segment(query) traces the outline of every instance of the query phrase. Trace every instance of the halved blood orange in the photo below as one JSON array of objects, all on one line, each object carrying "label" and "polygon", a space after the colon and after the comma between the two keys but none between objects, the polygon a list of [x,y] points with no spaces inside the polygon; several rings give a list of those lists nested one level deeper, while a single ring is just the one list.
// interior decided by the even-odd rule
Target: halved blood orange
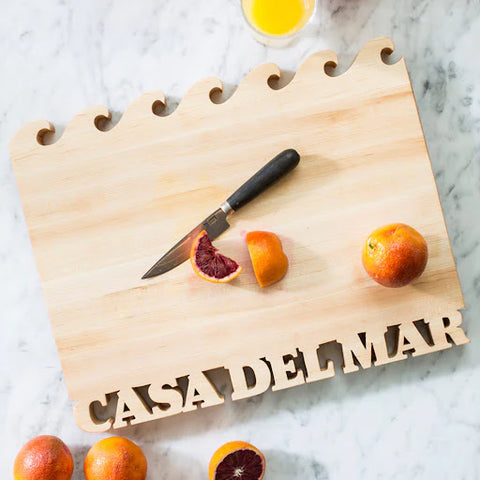
[{"label": "halved blood orange", "polygon": [[196,274],[204,279],[214,283],[226,283],[237,277],[241,273],[242,269],[235,261],[219,253],[217,249],[212,244],[206,232],[202,231],[196,238],[192,245],[190,257],[191,263]]},{"label": "halved blood orange", "polygon": [[263,479],[266,465],[264,455],[255,447],[247,442],[239,441],[233,441],[222,445],[213,455],[210,461],[209,468],[209,476],[210,480],[259,480]]}]

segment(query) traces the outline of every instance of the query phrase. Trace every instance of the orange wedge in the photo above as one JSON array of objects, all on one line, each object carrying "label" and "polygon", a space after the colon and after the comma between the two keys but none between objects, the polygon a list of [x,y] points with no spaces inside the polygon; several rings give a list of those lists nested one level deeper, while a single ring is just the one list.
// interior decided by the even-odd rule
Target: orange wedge
[{"label": "orange wedge", "polygon": [[288,268],[288,260],[283,250],[281,242],[277,235],[273,233],[264,231],[253,231],[246,234],[246,240],[255,275],[258,282],[261,287],[265,287],[277,282],[285,276]]},{"label": "orange wedge", "polygon": [[242,272],[242,268],[233,260],[219,253],[217,249],[212,244],[206,232],[202,231],[193,242],[191,250],[190,258],[193,269],[198,276],[213,283],[226,283],[234,279]]}]

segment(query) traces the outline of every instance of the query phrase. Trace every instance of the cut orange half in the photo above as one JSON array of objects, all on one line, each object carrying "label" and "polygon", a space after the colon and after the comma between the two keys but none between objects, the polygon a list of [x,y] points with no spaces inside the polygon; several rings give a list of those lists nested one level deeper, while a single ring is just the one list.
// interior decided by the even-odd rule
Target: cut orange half
[{"label": "cut orange half", "polygon": [[235,261],[219,253],[217,249],[212,244],[206,232],[202,231],[196,238],[192,245],[190,256],[191,263],[194,270],[197,275],[204,279],[214,283],[225,283],[231,281],[241,273],[242,269]]},{"label": "cut orange half", "polygon": [[247,442],[239,441],[233,441],[222,445],[213,455],[210,461],[209,470],[209,476],[210,480],[263,480],[266,465],[264,455],[255,447]]},{"label": "cut orange half", "polygon": [[277,282],[285,276],[288,268],[288,260],[283,250],[281,242],[277,235],[271,232],[259,231],[253,231],[246,234],[246,240],[255,275],[260,287],[265,287]]}]

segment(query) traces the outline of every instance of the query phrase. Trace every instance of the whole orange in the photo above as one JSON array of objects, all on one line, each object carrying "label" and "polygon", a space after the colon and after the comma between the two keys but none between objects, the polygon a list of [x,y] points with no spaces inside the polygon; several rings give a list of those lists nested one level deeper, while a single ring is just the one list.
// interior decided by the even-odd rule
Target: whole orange
[{"label": "whole orange", "polygon": [[246,240],[255,275],[258,282],[261,287],[265,287],[277,282],[284,277],[288,268],[288,260],[283,250],[281,242],[277,235],[273,233],[264,231],[253,231],[246,234]]},{"label": "whole orange", "polygon": [[125,438],[121,437],[110,437],[97,442],[88,452],[84,462],[84,473],[87,480],[143,480],[146,478],[147,466],[147,461],[143,452],[136,444]]},{"label": "whole orange", "polygon": [[14,463],[13,474],[15,480],[69,480],[72,475],[74,467],[73,459],[69,449],[62,440],[55,436],[43,435],[32,439],[25,444],[18,453]]},{"label": "whole orange", "polygon": [[378,283],[387,287],[401,287],[407,285],[422,274],[425,269],[428,258],[428,249],[424,237],[412,227],[401,223],[396,223],[381,227],[372,232],[365,242],[362,254],[362,262],[367,273]]}]

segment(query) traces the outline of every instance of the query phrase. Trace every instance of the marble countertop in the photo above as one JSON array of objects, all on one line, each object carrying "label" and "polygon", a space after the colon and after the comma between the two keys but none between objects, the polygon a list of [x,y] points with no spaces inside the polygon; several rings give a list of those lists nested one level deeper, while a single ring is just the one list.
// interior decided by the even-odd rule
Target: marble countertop
[{"label": "marble countertop", "polygon": [[75,424],[49,322],[8,151],[9,139],[24,122],[43,117],[55,124],[59,136],[73,115],[93,103],[109,106],[116,121],[130,102],[143,92],[162,88],[172,110],[193,82],[211,74],[225,81],[227,95],[253,66],[271,60],[288,72],[294,71],[308,54],[328,47],[339,53],[340,71],[345,70],[362,45],[372,38],[386,34],[394,40],[398,54],[407,60],[466,302],[463,326],[473,343],[442,352],[319,382],[239,402],[129,428],[120,432],[140,444],[149,459],[150,479],[204,479],[210,455],[221,443],[238,438],[257,444],[267,455],[268,479],[480,479],[480,360],[478,311],[480,307],[480,100],[478,49],[480,42],[480,5],[479,1],[413,0],[320,0],[316,20],[304,37],[287,49],[275,50],[254,42],[240,14],[239,1],[203,0],[195,2],[155,0],[119,1],[21,0],[3,4],[0,19],[1,84],[0,97],[0,315],[5,332],[0,339],[0,403],[4,409],[1,428],[0,477],[9,479],[15,453],[28,438],[46,433],[60,436],[72,449],[77,467],[73,479],[82,479],[82,461],[89,447],[103,435],[83,433]]}]

